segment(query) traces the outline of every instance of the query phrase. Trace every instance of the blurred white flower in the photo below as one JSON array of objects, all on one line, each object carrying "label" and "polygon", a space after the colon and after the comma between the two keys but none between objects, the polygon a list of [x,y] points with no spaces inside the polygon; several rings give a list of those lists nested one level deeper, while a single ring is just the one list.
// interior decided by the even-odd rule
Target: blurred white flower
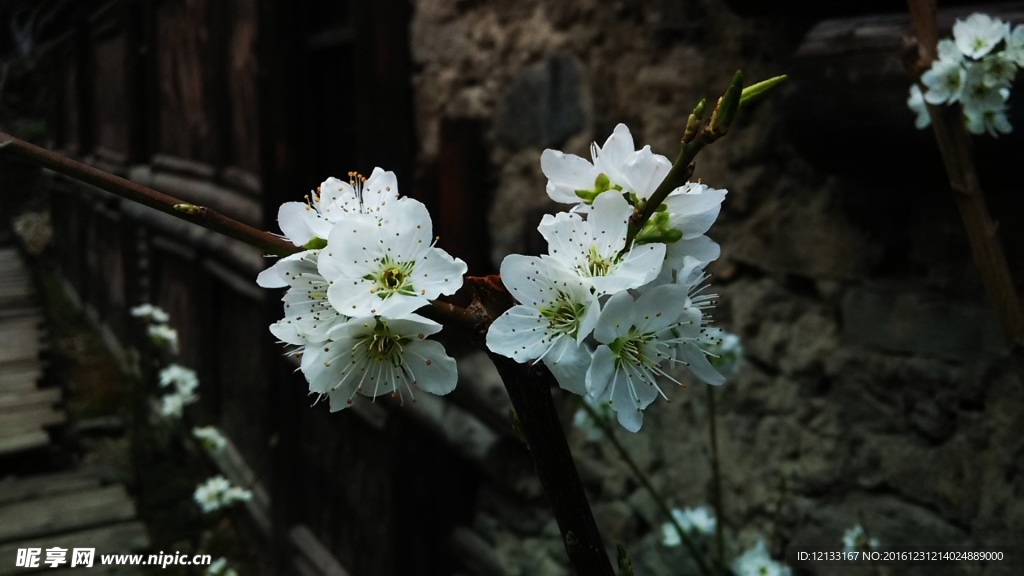
[{"label": "blurred white flower", "polygon": [[198,378],[196,372],[192,370],[175,363],[172,363],[161,370],[159,374],[159,386],[164,387],[173,386],[178,394],[186,396],[192,395],[195,391],[199,384]]},{"label": "blurred white flower", "polygon": [[178,338],[177,331],[165,324],[155,324],[149,326],[147,331],[150,338],[154,345],[158,347],[167,348],[171,354],[178,355]]},{"label": "blurred white flower", "polygon": [[1012,132],[1012,127],[1006,115],[1007,108],[1005,104],[999,104],[998,106],[992,107],[979,107],[965,108],[964,112],[966,119],[966,124],[968,129],[971,133],[980,135],[986,132],[996,139],[1001,134],[1008,134]]},{"label": "blurred white flower", "polygon": [[974,59],[978,59],[986,55],[1010,33],[1009,25],[996,18],[980,13],[974,13],[965,20],[957,20],[954,24],[952,30],[955,43],[964,55]]},{"label": "blurred white flower", "polygon": [[[715,532],[716,520],[707,507],[682,509],[673,509],[672,514],[674,519],[685,532],[711,535]],[[667,522],[662,525],[663,538],[662,542],[665,546],[674,547],[681,544],[681,540],[673,522]]]},{"label": "blurred white flower", "polygon": [[238,502],[251,500],[253,494],[248,490],[234,486],[223,476],[218,475],[209,479],[197,487],[193,495],[193,499],[200,507],[204,513],[209,513],[231,505]]},{"label": "blurred white flower", "polygon": [[161,309],[149,303],[145,303],[135,307],[130,310],[131,315],[135,317],[144,319],[159,324],[165,323],[169,321],[169,315]]},{"label": "blurred white flower", "polygon": [[227,567],[227,559],[222,556],[208,566],[206,573],[207,576],[238,576],[238,573],[232,568]]},{"label": "blurred white flower", "polygon": [[923,97],[928,103],[936,105],[955,102],[960,99],[966,77],[966,71],[960,63],[941,60],[933,61],[932,67],[921,76],[921,82],[927,89]]},{"label": "blurred white flower", "polygon": [[922,93],[918,84],[911,84],[909,96],[907,102],[908,107],[916,114],[915,125],[916,129],[923,129],[929,126],[931,122],[930,115]]},{"label": "blurred white flower", "polygon": [[844,551],[848,552],[859,551],[864,551],[878,548],[880,544],[877,538],[872,538],[868,539],[861,524],[857,524],[845,531],[843,538]]},{"label": "blurred white flower", "polygon": [[194,427],[192,431],[193,436],[207,449],[213,451],[218,451],[223,449],[226,445],[227,441],[217,428],[213,426],[207,426],[203,427]]},{"label": "blurred white flower", "polygon": [[792,572],[790,568],[779,562],[773,560],[768,552],[765,540],[761,539],[755,547],[750,549],[733,561],[732,568],[736,576],[791,576]]}]

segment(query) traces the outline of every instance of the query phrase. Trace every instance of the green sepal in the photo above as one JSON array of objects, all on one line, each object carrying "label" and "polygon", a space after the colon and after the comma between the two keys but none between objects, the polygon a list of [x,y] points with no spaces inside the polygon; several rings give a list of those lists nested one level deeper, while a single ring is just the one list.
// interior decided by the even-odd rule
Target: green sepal
[{"label": "green sepal", "polygon": [[726,91],[720,99],[712,115],[709,128],[712,132],[720,135],[726,133],[731,125],[739,108],[739,102],[742,94],[743,86],[743,76],[741,71],[737,71],[734,75],[732,80]]},{"label": "green sepal", "polygon": [[707,102],[706,98],[702,98],[688,117],[683,139],[685,143],[692,140],[700,127],[703,121]]},{"label": "green sepal", "polygon": [[308,242],[303,246],[304,249],[309,250],[321,249],[327,247],[327,240],[315,237]]},{"label": "green sepal", "polygon": [[602,193],[613,189],[619,191],[623,190],[620,186],[611,184],[609,177],[605,173],[600,173],[595,180],[594,189],[590,190],[576,190],[575,194],[583,200],[586,205],[591,205],[596,197]]}]

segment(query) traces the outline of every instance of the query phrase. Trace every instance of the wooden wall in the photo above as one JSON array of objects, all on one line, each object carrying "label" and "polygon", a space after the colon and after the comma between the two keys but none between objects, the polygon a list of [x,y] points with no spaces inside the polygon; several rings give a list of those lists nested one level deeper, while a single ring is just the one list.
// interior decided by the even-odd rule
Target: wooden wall
[{"label": "wooden wall", "polygon": [[[283,3],[257,0],[108,1],[65,33],[48,51],[47,75],[54,88],[52,139],[60,151],[182,199],[207,206],[264,229],[276,230],[277,205],[300,198],[329,175],[384,166],[397,172],[411,195],[414,141],[408,38],[409,5],[399,0],[359,3],[308,0]],[[266,328],[280,312],[279,294],[257,288],[254,278],[268,263],[259,251],[64,178],[53,179],[53,216],[59,244],[57,255],[62,274],[88,308],[126,347],[141,336],[127,309],[151,301],[169,312],[182,344],[178,362],[199,372],[201,401],[187,414],[199,424],[214,423],[225,432],[268,495],[271,538],[284,564],[294,561],[288,535],[304,525],[354,574],[434,574],[438,567],[456,568],[448,551],[449,528],[468,515],[476,472],[409,418],[372,408],[361,417],[354,411],[330,415],[325,403],[310,410],[304,383]],[[417,498],[434,502],[430,518],[418,513]]]}]

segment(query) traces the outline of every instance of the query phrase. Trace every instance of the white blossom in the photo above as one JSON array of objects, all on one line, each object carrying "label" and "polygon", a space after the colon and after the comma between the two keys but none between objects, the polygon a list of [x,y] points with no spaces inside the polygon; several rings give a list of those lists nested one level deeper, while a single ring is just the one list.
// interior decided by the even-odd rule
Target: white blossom
[{"label": "white blossom", "polygon": [[[696,343],[702,331],[702,315],[696,307],[686,306],[687,290],[675,283],[652,288],[635,300],[627,291],[615,293],[604,306],[593,334],[601,345],[596,348],[586,379],[587,390],[594,397],[609,404],[623,427],[632,432],[638,431],[642,424],[642,412],[658,395],[665,396],[657,381],[660,376],[681,384],[666,373],[662,365],[677,362],[689,365],[698,358],[707,363]],[[725,379],[708,364],[703,371],[690,370],[709,383],[720,384]]]},{"label": "white blossom", "polygon": [[464,262],[433,246],[431,220],[425,206],[416,200],[409,199],[392,207],[381,219],[360,215],[350,216],[340,221],[329,234],[327,245],[318,256],[318,270],[329,285],[327,293],[331,305],[340,313],[350,317],[375,315],[397,317],[413,312],[439,296],[454,294],[461,286],[468,266]]},{"label": "white blossom", "polygon": [[354,172],[349,174],[349,183],[333,177],[329,178],[303,202],[286,202],[279,208],[278,221],[285,238],[297,246],[306,246],[315,241],[325,241],[336,223],[344,217],[353,214],[363,214],[380,216],[389,204],[396,205],[402,202],[398,192],[397,180],[393,172],[375,168],[368,179]]},{"label": "white blossom", "polygon": [[757,545],[735,559],[732,565],[732,569],[736,576],[791,576],[792,572],[790,568],[779,562],[772,560],[764,540],[760,539]]},{"label": "white blossom", "polygon": [[283,342],[294,345],[302,346],[310,342],[315,343],[326,341],[328,331],[336,325],[347,321],[348,317],[339,313],[330,303],[327,296],[329,281],[322,276],[318,269],[319,250],[308,250],[282,259],[259,275],[256,282],[263,287],[290,287],[282,299],[284,303],[284,318],[270,326],[270,331]]},{"label": "white blossom", "polygon": [[248,501],[252,499],[252,492],[246,489],[234,486],[223,476],[219,475],[207,480],[196,488],[193,495],[193,499],[200,507],[204,513],[209,513],[239,502]]},{"label": "white blossom", "polygon": [[311,393],[329,397],[331,412],[348,408],[357,393],[374,398],[385,393],[400,398],[404,404],[405,393],[415,400],[413,385],[431,394],[444,395],[454,389],[457,381],[456,362],[448,356],[440,343],[425,338],[440,331],[441,325],[412,313],[400,318],[369,317],[356,319],[333,327],[326,342],[307,346],[302,356],[301,368],[308,381]]},{"label": "white blossom", "polygon": [[509,309],[491,324],[486,337],[487,346],[491,351],[521,362],[543,360],[562,388],[578,394],[585,394],[584,379],[592,358],[584,340],[593,330],[598,318],[599,306],[598,299],[577,275],[564,269],[554,262],[535,257],[511,255],[502,260],[501,277],[506,287],[519,304]]},{"label": "white blossom", "polygon": [[987,54],[1009,34],[1009,24],[1005,23],[1000,20],[981,13],[974,13],[965,20],[957,20],[954,24],[952,29],[954,40],[957,46],[964,55],[974,59],[979,59]]},{"label": "white blossom", "polygon": [[555,202],[575,204],[584,213],[596,197],[609,190],[636,194],[639,198],[648,198],[661,182],[671,169],[671,162],[663,156],[654,154],[647,145],[640,150],[635,150],[631,133],[624,124],[618,124],[603,146],[591,145],[591,161],[555,150],[545,150],[541,157],[541,168],[548,180],[546,191]]},{"label": "white blossom", "polygon": [[538,229],[548,244],[548,254],[543,257],[573,272],[587,285],[593,287],[598,295],[609,294],[632,288],[637,288],[653,280],[661,270],[666,248],[664,244],[654,243],[631,247],[620,257],[620,253],[625,247],[628,222],[634,210],[619,193],[599,195],[594,201],[592,210],[585,221],[580,215],[563,212],[553,216],[545,214]]},{"label": "white blossom", "polygon": [[921,77],[921,82],[927,89],[924,95],[925,102],[936,105],[957,102],[960,98],[963,90],[967,72],[961,64],[944,60],[935,60],[928,71],[924,72]]}]

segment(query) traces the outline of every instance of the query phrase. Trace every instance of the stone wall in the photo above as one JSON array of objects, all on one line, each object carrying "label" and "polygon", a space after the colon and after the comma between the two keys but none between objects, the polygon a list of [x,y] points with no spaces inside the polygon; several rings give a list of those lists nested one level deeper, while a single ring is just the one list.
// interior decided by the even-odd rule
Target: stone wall
[{"label": "stone wall", "polygon": [[[1024,541],[1024,390],[1004,356],[1003,342],[976,272],[928,132],[914,133],[912,114],[904,108],[907,84],[898,65],[898,42],[882,47],[857,76],[839,56],[816,60],[798,52],[812,21],[740,17],[716,0],[669,2],[571,0],[473,1],[417,0],[411,26],[421,164],[436,163],[443,120],[470,118],[484,125],[489,154],[491,253],[495,267],[506,253],[542,250],[533,231],[542,213],[558,209],[546,197],[538,157],[546,146],[586,156],[590,141],[603,141],[617,122],[626,122],[637,140],[672,158],[689,109],[703,96],[718,96],[738,67],[753,81],[784,72],[795,76],[788,88],[745,116],[727,137],[701,154],[695,176],[711,186],[730,190],[719,222],[709,234],[723,246],[723,257],[710,268],[722,297],[716,316],[722,326],[741,335],[749,357],[742,371],[717,393],[727,546],[732,557],[764,537],[777,558],[787,545],[839,545],[845,529],[860,521],[887,545],[1007,545]],[[562,574],[567,570],[558,532],[533,479],[527,476],[479,490],[476,520],[453,539],[474,574]],[[619,435],[672,504],[683,508],[711,503],[706,389],[696,383],[649,408],[642,432]],[[689,565],[683,549],[660,546],[662,517],[605,440],[588,441],[582,431],[570,430],[580,466],[608,540],[627,543],[639,574],[685,574]],[[858,101],[858,89],[883,108],[884,115]],[[567,423],[578,399],[564,398]]]}]

